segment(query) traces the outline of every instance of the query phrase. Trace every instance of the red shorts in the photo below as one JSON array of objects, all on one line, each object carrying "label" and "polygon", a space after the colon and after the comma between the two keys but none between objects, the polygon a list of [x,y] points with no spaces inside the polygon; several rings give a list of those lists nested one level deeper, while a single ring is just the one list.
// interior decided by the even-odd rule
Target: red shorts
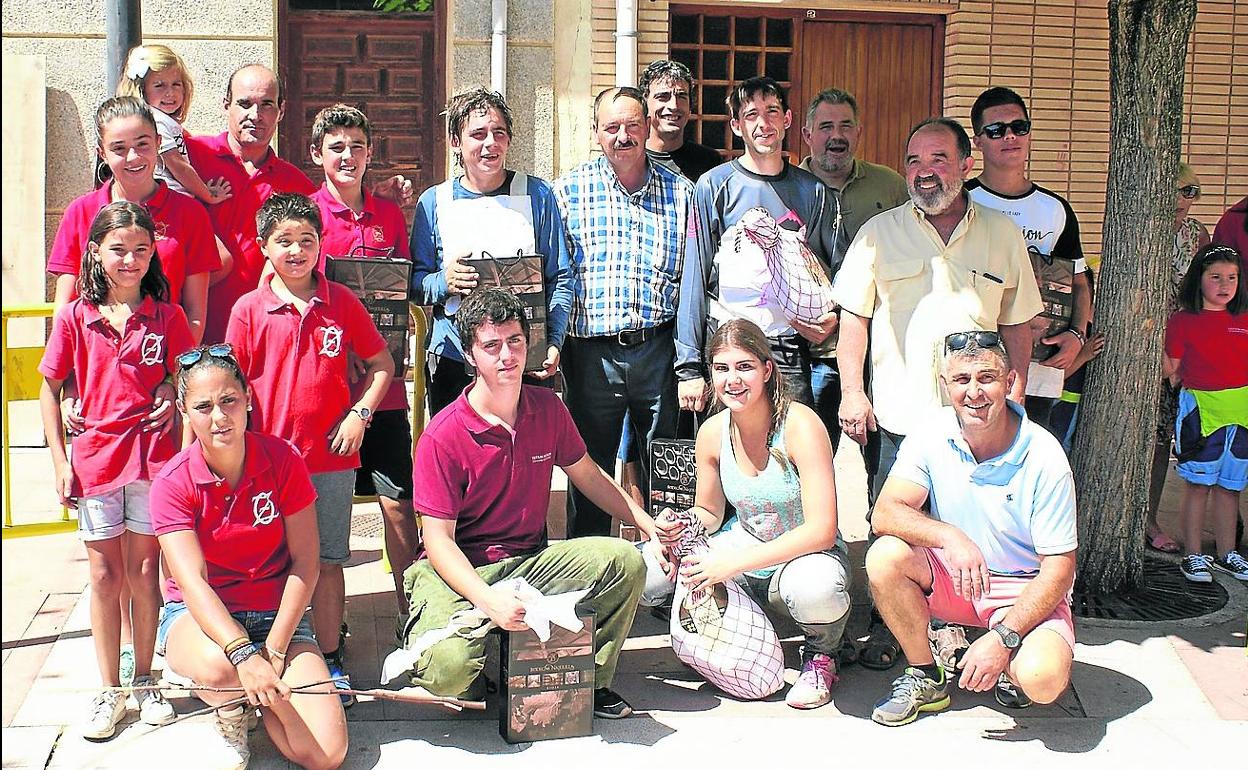
[{"label": "red shorts", "polygon": [[[932,616],[944,621],[961,625],[988,628],[1002,621],[1009,610],[1016,602],[1032,578],[991,575],[989,592],[977,600],[967,600],[958,595],[948,565],[944,562],[943,549],[920,548],[926,555],[933,578],[932,589],[926,598]],[[1048,617],[1035,628],[1048,628],[1058,634],[1074,649],[1075,639],[1070,599],[1067,595]]]}]

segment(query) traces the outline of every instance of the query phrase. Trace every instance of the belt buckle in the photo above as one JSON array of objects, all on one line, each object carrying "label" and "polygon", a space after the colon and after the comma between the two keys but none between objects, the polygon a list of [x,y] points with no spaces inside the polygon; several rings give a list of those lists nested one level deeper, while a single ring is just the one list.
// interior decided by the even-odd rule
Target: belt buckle
[{"label": "belt buckle", "polygon": [[625,329],[616,333],[617,341],[621,346],[630,347],[644,341],[644,329]]}]

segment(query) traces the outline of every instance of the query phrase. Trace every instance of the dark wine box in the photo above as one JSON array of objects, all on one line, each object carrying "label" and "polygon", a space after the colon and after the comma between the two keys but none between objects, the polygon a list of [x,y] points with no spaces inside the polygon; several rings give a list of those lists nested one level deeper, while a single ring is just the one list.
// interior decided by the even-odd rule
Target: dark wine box
[{"label": "dark wine box", "polygon": [[648,512],[656,518],[665,507],[681,512],[693,506],[696,486],[696,470],[695,441],[691,439],[653,439],[650,444],[650,487]]},{"label": "dark wine box", "polygon": [[404,259],[340,257],[331,257],[326,260],[326,278],[346,286],[361,300],[384,339],[394,360],[395,378],[402,378],[405,372],[410,327],[408,303],[410,292],[411,261]]},{"label": "dark wine box", "polygon": [[502,633],[501,650],[501,703],[499,713],[499,732],[508,743],[515,743],[592,735],[593,729],[593,705],[595,668],[594,649],[595,628],[593,610],[578,606],[577,613],[586,626],[576,634],[552,624],[550,638],[543,644],[532,630]]}]

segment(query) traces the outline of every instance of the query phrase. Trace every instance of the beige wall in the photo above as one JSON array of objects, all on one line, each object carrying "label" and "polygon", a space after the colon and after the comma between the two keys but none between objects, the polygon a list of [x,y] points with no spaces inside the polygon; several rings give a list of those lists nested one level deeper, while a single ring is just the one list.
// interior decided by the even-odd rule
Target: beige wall
[{"label": "beige wall", "polygon": [[[2,18],[2,49],[5,54],[42,55],[46,62],[46,113],[47,117],[45,218],[48,248],[66,204],[91,189],[92,154],[95,142],[93,120],[95,110],[106,97],[105,50],[103,0],[76,0],[50,3],[43,0],[4,0]],[[275,32],[276,0],[240,0],[236,2],[187,3],[170,0],[144,0],[142,7],[145,42],[165,43],[185,59],[197,89],[187,126],[194,133],[215,133],[225,128],[221,104],[226,78],[241,62],[254,61],[276,64]],[[43,270],[46,255],[30,255],[25,268]],[[9,86],[9,74],[5,73],[5,88]]]},{"label": "beige wall", "polygon": [[[1105,0],[900,0],[896,2],[849,2],[842,0],[745,0],[741,2],[703,3],[735,8],[744,16],[753,7],[927,13],[946,15],[944,112],[968,124],[972,100],[989,85],[1006,85],[1020,92],[1028,102],[1036,125],[1031,162],[1032,179],[1068,197],[1080,218],[1085,252],[1099,258],[1109,144],[1108,25]],[[1189,48],[1186,84],[1184,156],[1201,177],[1205,195],[1191,209],[1211,230],[1223,210],[1248,192],[1248,0],[1201,0]],[[614,78],[614,0],[593,0],[592,91],[612,85]],[[639,67],[667,54],[669,0],[640,0]]]}]

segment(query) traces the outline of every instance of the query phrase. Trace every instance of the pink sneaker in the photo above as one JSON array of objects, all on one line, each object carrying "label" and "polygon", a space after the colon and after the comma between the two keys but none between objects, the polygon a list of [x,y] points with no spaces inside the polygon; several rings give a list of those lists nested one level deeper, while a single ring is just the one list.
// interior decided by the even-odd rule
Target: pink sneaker
[{"label": "pink sneaker", "polygon": [[786,703],[793,708],[804,709],[815,709],[828,703],[832,700],[831,692],[832,686],[838,681],[836,661],[827,654],[819,653],[804,654],[801,674],[786,695]]}]

